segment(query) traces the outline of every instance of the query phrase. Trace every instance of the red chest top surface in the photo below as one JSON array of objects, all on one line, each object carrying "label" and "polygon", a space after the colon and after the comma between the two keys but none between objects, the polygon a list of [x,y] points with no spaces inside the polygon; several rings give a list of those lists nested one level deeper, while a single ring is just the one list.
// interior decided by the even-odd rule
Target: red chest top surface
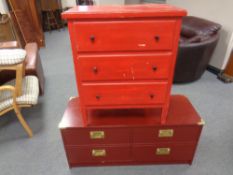
[{"label": "red chest top surface", "polygon": [[[160,109],[135,109],[131,110],[125,109],[127,110],[121,109],[123,110],[93,110],[89,111],[91,116],[89,123],[91,127],[113,127],[111,126],[119,127],[123,126],[127,127],[134,126],[160,126],[160,119],[159,117]],[[179,95],[171,95],[171,103],[168,112],[167,122],[161,126],[189,125],[197,125],[202,121],[201,118],[190,102],[185,96]],[[80,127],[80,128],[84,127],[82,120],[80,108],[79,104],[81,99],[76,97],[70,100],[67,107],[62,119],[59,125],[59,128],[76,128]]]},{"label": "red chest top surface", "polygon": [[145,4],[143,5],[132,5],[114,6],[116,5],[110,6],[77,6],[69,10],[62,14],[63,19],[69,19],[67,20],[78,19],[95,19],[120,18],[124,19],[125,18],[131,18],[160,17],[172,17],[179,16],[181,17],[186,15],[187,13],[184,9],[178,8],[177,7],[165,4]]},{"label": "red chest top surface", "polygon": [[161,108],[161,122],[165,123],[169,105],[171,85],[172,83],[180,30],[182,16],[186,15],[186,11],[169,5],[151,5],[104,6],[81,6],[75,7],[63,13],[62,17],[68,20],[68,25],[72,46],[73,56],[77,85],[80,97],[80,104],[84,124],[88,125],[88,109],[105,109],[128,108]]}]

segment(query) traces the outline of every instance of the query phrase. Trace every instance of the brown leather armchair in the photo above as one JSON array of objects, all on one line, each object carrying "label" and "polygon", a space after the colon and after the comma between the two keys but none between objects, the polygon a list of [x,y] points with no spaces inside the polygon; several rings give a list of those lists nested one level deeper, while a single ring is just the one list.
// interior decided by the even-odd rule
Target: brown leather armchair
[{"label": "brown leather armchair", "polygon": [[183,18],[181,33],[179,46],[177,60],[174,77],[174,83],[185,83],[194,81],[200,78],[206,69],[219,39],[219,30],[221,29],[221,25],[207,20],[191,16],[188,16]]},{"label": "brown leather armchair", "polygon": [[[35,75],[37,78],[38,76],[39,83],[40,95],[43,95],[44,91],[44,85],[45,81],[43,69],[38,51],[38,45],[35,43],[27,43],[24,49],[25,49],[27,54],[25,60],[25,74],[28,75]],[[3,84],[8,81],[15,78],[15,71],[11,71],[7,70],[8,71],[2,71],[0,75],[0,85]],[[17,42],[15,41],[8,41],[10,42],[6,42],[0,43],[0,49],[3,48],[14,48],[18,47]]]}]

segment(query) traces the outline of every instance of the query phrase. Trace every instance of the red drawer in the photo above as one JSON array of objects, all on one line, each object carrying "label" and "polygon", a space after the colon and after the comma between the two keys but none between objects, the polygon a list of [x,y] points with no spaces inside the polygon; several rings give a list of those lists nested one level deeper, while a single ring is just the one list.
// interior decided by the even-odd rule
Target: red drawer
[{"label": "red drawer", "polygon": [[145,145],[134,145],[133,148],[132,154],[134,161],[160,163],[178,163],[182,162],[191,163],[193,158],[196,146],[196,143],[191,143],[175,144],[163,143],[165,144]]},{"label": "red drawer", "polygon": [[160,142],[167,142],[171,141],[173,142],[182,141],[180,142],[187,141],[196,142],[199,138],[200,133],[202,128],[203,127],[199,125],[187,126],[182,126],[178,125],[180,126],[170,126],[172,127],[166,126],[162,127],[164,126],[157,127],[159,126],[154,127],[150,127],[144,128],[146,127],[138,128],[134,128],[133,135],[133,142],[136,143],[155,143],[159,141]]},{"label": "red drawer", "polygon": [[175,20],[147,20],[139,21],[133,20],[135,21],[116,21],[94,22],[90,21],[86,22],[74,22],[73,27],[74,39],[77,51],[81,52],[100,51],[129,51],[152,50],[171,50],[173,46],[174,33],[176,22]]},{"label": "red drawer", "polygon": [[69,164],[72,166],[72,165],[76,165],[84,163],[93,164],[91,163],[102,164],[113,162],[122,162],[129,161],[130,159],[130,147],[128,146],[114,146],[110,147],[102,146],[104,147],[92,146],[66,146],[65,148]]},{"label": "red drawer", "polygon": [[129,143],[130,141],[130,132],[128,128],[96,128],[98,129],[92,128],[68,128],[62,130],[62,134],[63,140],[65,145],[78,145],[97,144],[115,144]]},{"label": "red drawer", "polygon": [[143,80],[168,79],[170,70],[171,57],[172,53],[158,53],[154,54],[128,54],[120,55],[116,54],[112,55],[79,55],[78,58],[78,66],[77,64],[78,75],[82,81],[90,81],[113,80]]},{"label": "red drawer", "polygon": [[167,88],[167,82],[143,82],[139,83],[83,83],[81,89],[82,93],[81,94],[83,102],[86,105],[142,105],[146,105],[161,104],[164,102],[166,94]]}]

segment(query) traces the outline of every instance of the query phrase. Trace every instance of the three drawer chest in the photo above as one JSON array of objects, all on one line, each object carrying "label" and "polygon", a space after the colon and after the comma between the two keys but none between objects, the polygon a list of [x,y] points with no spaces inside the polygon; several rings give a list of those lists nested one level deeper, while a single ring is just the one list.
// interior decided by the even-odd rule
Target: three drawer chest
[{"label": "three drawer chest", "polygon": [[185,10],[168,5],[158,5],[149,4],[145,5],[107,6],[77,6],[63,13],[62,17],[68,21],[75,73],[79,97],[71,97],[59,126],[69,166],[118,165],[180,163],[192,163],[204,122],[203,121],[187,98],[181,95],[170,95],[177,52],[182,17],[186,15]]},{"label": "three drawer chest", "polygon": [[186,11],[169,5],[157,5],[149,4],[147,5],[104,6],[77,6],[63,13],[62,17],[68,20],[68,25],[72,47],[74,64],[77,84],[80,98],[80,104],[84,125],[88,125],[88,109],[94,109],[150,108],[161,108],[161,123],[165,123],[170,101],[170,92],[173,79],[173,75],[177,52],[182,16],[186,16]]}]

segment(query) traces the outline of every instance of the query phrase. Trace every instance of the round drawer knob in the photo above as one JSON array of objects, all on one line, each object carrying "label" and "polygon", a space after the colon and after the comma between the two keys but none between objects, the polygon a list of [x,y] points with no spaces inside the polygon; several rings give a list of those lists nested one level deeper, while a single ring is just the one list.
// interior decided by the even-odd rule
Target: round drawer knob
[{"label": "round drawer knob", "polygon": [[156,66],[152,66],[152,69],[154,72],[157,71],[157,67]]},{"label": "round drawer knob", "polygon": [[149,95],[151,99],[154,99],[155,95],[153,94],[151,94]]},{"label": "round drawer knob", "polygon": [[98,72],[98,68],[97,67],[93,67],[92,71],[93,71],[94,74],[97,74]]},{"label": "round drawer knob", "polygon": [[90,36],[90,41],[93,42],[95,41],[95,36],[93,35]]},{"label": "round drawer knob", "polygon": [[156,42],[159,42],[160,40],[160,36],[156,35],[154,38]]},{"label": "round drawer knob", "polygon": [[96,99],[99,100],[100,100],[101,96],[100,95],[96,95]]}]

